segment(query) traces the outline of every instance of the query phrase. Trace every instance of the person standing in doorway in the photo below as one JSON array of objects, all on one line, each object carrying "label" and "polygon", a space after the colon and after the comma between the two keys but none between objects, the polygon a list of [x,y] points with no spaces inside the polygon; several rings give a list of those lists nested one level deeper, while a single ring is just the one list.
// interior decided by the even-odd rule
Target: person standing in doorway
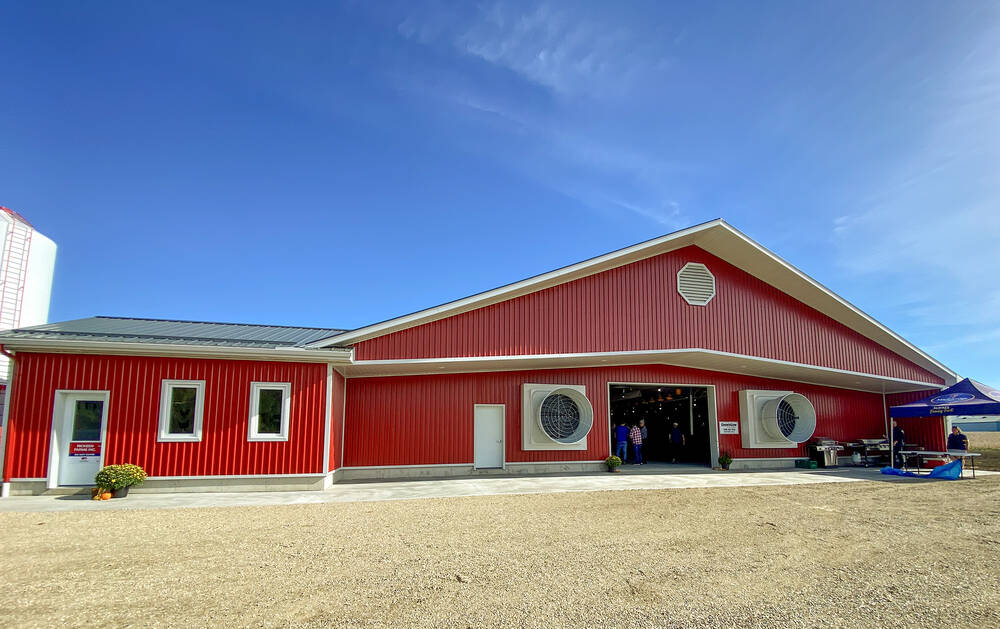
[{"label": "person standing in doorway", "polygon": [[626,460],[629,430],[624,422],[616,426],[616,454],[621,460],[623,464]]},{"label": "person standing in doorway", "polygon": [[647,449],[648,435],[648,431],[644,420],[640,420],[639,423],[641,434],[642,443],[641,448],[642,459],[643,463],[648,462],[648,453]]},{"label": "person standing in doorway", "polygon": [[683,450],[686,445],[686,437],[679,427],[679,423],[673,422],[669,438],[669,446],[672,463],[677,463],[678,456],[682,457]]},{"label": "person standing in doorway", "polygon": [[641,450],[643,441],[642,436],[642,431],[638,424],[633,424],[631,429],[628,434],[633,446],[634,455],[633,464],[642,464],[644,463]]}]

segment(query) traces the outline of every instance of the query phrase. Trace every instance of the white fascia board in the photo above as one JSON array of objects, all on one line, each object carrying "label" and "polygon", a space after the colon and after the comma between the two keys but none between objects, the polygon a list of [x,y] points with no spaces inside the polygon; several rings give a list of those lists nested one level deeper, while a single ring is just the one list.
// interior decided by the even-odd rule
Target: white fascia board
[{"label": "white fascia board", "polygon": [[959,380],[959,375],[823,285],[721,219],[717,219],[651,240],[495,289],[311,343],[307,347],[325,347],[351,344],[483,307],[691,245],[697,246],[785,293],[908,360],[940,376],[950,385]]},{"label": "white fascia board", "polygon": [[170,344],[89,341],[58,339],[0,339],[0,345],[9,350],[27,352],[99,354],[148,356],[162,356],[225,359],[262,360],[286,362],[327,363],[347,365],[352,362],[353,348],[332,348],[325,350],[301,348],[251,348]]},{"label": "white fascia board", "polygon": [[[694,243],[692,236],[708,229],[726,225],[721,218],[688,228],[581,262],[494,289],[427,309],[360,328],[332,337],[311,343],[306,347],[324,347],[353,343],[482,307],[600,272]],[[660,247],[668,243],[672,245],[660,251]]]},{"label": "white fascia board", "polygon": [[931,390],[941,390],[942,384],[882,376],[826,367],[700,348],[684,348],[663,350],[509,356],[357,361],[345,369],[347,377],[372,377],[508,371],[652,364],[660,364],[711,371],[877,393]]}]

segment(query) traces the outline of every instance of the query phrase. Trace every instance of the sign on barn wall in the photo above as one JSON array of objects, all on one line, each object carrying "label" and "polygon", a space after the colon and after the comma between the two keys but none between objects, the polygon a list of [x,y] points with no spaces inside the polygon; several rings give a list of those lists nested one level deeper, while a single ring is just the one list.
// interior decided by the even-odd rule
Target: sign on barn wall
[{"label": "sign on barn wall", "polygon": [[739,421],[719,421],[719,434],[735,435],[739,434]]}]

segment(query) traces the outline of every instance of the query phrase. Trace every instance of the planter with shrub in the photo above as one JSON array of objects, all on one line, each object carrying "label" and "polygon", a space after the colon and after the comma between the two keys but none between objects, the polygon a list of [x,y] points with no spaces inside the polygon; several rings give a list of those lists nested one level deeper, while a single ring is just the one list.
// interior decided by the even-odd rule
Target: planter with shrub
[{"label": "planter with shrub", "polygon": [[130,487],[142,484],[147,479],[147,474],[140,466],[132,464],[121,464],[119,465],[109,465],[102,468],[95,477],[95,484],[102,490],[101,494],[109,490],[112,498],[121,498],[127,496]]},{"label": "planter with shrub", "polygon": [[724,470],[728,470],[733,460],[731,455],[727,452],[722,452],[719,457],[719,464]]},{"label": "planter with shrub", "polygon": [[606,464],[609,472],[619,472],[618,468],[622,465],[622,461],[618,456],[611,455],[604,460]]}]

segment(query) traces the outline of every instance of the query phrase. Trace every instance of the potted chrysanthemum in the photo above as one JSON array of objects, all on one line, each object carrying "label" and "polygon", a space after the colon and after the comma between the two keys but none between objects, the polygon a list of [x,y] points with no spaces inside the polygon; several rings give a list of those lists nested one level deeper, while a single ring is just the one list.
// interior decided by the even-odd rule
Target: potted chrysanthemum
[{"label": "potted chrysanthemum", "polygon": [[142,484],[148,476],[140,466],[131,464],[105,465],[95,477],[95,482],[98,487],[111,491],[113,498],[122,498],[127,496],[130,487]]},{"label": "potted chrysanthemum", "polygon": [[622,465],[622,461],[618,456],[612,455],[605,459],[606,464],[609,472],[617,472],[620,470],[618,468]]}]

